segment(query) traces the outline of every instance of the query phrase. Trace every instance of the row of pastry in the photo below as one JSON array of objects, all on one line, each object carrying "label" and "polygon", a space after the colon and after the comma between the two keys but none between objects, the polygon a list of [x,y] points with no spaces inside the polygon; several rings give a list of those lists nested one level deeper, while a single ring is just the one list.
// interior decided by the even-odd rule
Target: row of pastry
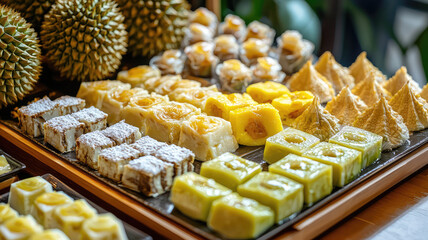
[{"label": "row of pastry", "polygon": [[98,214],[96,210],[84,199],[75,200],[62,191],[53,191],[52,186],[49,182],[40,177],[33,177],[22,180],[11,185],[8,204],[0,203],[0,239],[55,240],[84,239],[99,239],[105,236],[115,236],[114,239],[123,240],[128,239],[121,221],[116,218],[113,214],[109,213]]}]

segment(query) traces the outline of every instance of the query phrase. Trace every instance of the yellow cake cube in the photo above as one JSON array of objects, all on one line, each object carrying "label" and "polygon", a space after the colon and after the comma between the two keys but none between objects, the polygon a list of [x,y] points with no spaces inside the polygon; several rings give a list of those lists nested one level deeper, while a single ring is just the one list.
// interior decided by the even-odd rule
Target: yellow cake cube
[{"label": "yellow cake cube", "polygon": [[32,235],[29,239],[30,240],[70,240],[61,230],[57,229],[48,229],[50,230],[45,230],[42,232],[36,233]]},{"label": "yellow cake cube", "polygon": [[251,179],[238,187],[237,191],[241,196],[253,199],[264,205],[270,207],[273,211],[275,215],[275,222],[279,222],[285,218],[290,216],[293,214],[298,212],[302,209],[304,200],[303,193],[303,185],[293,181],[281,175],[269,172],[261,172]]},{"label": "yellow cake cube", "polygon": [[101,214],[89,219],[87,219],[83,222],[81,236],[80,240],[126,240],[128,239],[123,226],[122,222],[118,219],[111,213],[104,213],[106,214]]},{"label": "yellow cake cube", "polygon": [[206,221],[213,201],[231,193],[231,190],[216,182],[212,179],[207,178],[192,172],[190,172],[175,178],[171,191],[170,199],[177,209],[178,209],[184,214],[189,217],[197,220]]},{"label": "yellow cake cube", "polygon": [[333,185],[338,187],[342,187],[347,184],[351,181],[360,173],[361,169],[361,152],[356,150],[344,147],[333,143],[321,142],[315,146],[304,153],[303,156],[328,165],[331,165],[333,169]]},{"label": "yellow cake cube", "polygon": [[7,220],[4,224],[0,225],[0,239],[9,240],[26,240],[32,235],[36,233],[42,232],[43,230],[42,226],[40,226],[30,214],[25,216],[21,216]]},{"label": "yellow cake cube", "polygon": [[272,100],[281,96],[285,94],[289,94],[290,92],[286,86],[280,83],[275,82],[271,81],[266,81],[268,82],[263,82],[252,84],[248,87],[246,91],[253,99],[259,103],[268,103],[272,102]]},{"label": "yellow cake cube", "polygon": [[86,103],[86,107],[94,106],[99,109],[102,107],[102,103],[107,94],[112,91],[116,89],[131,89],[131,84],[125,83],[118,81],[104,80],[106,81],[83,82],[81,84],[76,97],[84,99]]},{"label": "yellow cake cube", "polygon": [[235,192],[213,202],[208,219],[207,223],[210,228],[218,232],[226,238],[231,239],[246,239],[255,238],[272,226],[274,222],[274,213],[270,208],[254,200],[240,196]]},{"label": "yellow cake cube", "polygon": [[201,167],[200,174],[205,177],[214,179],[217,182],[235,191],[236,191],[237,186],[245,182],[254,176],[262,170],[259,164],[242,158],[230,153],[225,153],[220,156],[210,161],[202,163]]},{"label": "yellow cake cube", "polygon": [[120,71],[118,74],[117,79],[123,82],[131,84],[132,87],[139,87],[143,86],[144,82],[152,78],[160,78],[161,74],[159,70],[156,68],[151,67],[146,65],[142,65],[130,69],[126,71]]},{"label": "yellow cake cube", "polygon": [[213,116],[220,117],[226,120],[229,120],[229,115],[230,111],[247,106],[254,105],[258,104],[251,97],[250,95],[246,94],[232,93],[234,94],[224,94],[208,98],[204,107],[204,112],[208,115]]},{"label": "yellow cake cube", "polygon": [[265,146],[263,159],[270,164],[274,163],[289,154],[292,153],[299,155],[301,155],[307,150],[320,142],[318,138],[312,135],[302,131],[292,128],[287,128],[282,131],[268,138]]},{"label": "yellow cake cube", "polygon": [[32,207],[35,199],[42,194],[48,192],[52,192],[52,185],[44,179],[38,176],[29,178],[13,183],[10,188],[10,192],[8,201],[11,207],[19,213],[24,215],[29,214]]},{"label": "yellow cake cube", "polygon": [[73,202],[73,199],[64,193],[62,192],[48,192],[50,193],[45,193],[37,197],[34,202],[34,206],[32,209],[31,213],[36,220],[45,228],[54,228],[53,221],[53,213],[56,208]]},{"label": "yellow cake cube", "polygon": [[164,83],[169,82],[169,84],[173,83],[182,79],[181,75],[167,75],[159,78],[151,78],[144,82],[144,87],[147,91],[152,92],[159,86]]},{"label": "yellow cake cube", "polygon": [[272,100],[272,106],[278,110],[282,120],[284,124],[289,125],[313,102],[314,96],[311,92],[307,91],[296,91],[289,94],[285,94],[277,98]]},{"label": "yellow cake cube", "polygon": [[11,208],[9,204],[1,203],[0,204],[0,225],[6,222],[7,220],[18,217],[18,213],[13,209]]},{"label": "yellow cake cube", "polygon": [[382,143],[383,137],[359,128],[349,126],[345,126],[335,135],[329,139],[329,142],[360,151],[362,154],[362,169],[368,166],[378,159],[381,155],[382,147]]},{"label": "yellow cake cube", "polygon": [[207,99],[213,96],[217,96],[221,94],[215,85],[213,85],[209,87],[189,88],[180,88],[173,91],[167,96],[169,96],[171,100],[184,103],[188,103],[202,109],[205,105]]},{"label": "yellow cake cube", "polygon": [[264,145],[267,138],[274,135],[279,132],[283,130],[283,126],[278,112],[272,105],[268,104],[261,104],[257,105],[254,105],[237,109],[230,112],[229,122],[231,122],[233,131],[238,143],[243,145],[250,146],[255,146]]},{"label": "yellow cake cube", "polygon": [[331,193],[333,188],[333,183],[332,166],[328,165],[303,157],[291,153],[279,161],[269,166],[269,172],[280,174],[304,185],[304,201],[309,206]]}]

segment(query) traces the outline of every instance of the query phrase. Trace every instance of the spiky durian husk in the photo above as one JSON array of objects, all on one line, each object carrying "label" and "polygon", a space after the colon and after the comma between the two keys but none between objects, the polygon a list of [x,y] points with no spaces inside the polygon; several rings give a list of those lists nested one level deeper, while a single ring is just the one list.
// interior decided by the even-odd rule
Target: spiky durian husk
[{"label": "spiky durian husk", "polygon": [[62,77],[73,80],[86,81],[91,81],[105,79],[114,73],[118,68],[122,59],[122,55],[126,53],[127,41],[127,33],[123,24],[124,18],[116,4],[113,0],[58,0],[46,16],[42,25],[41,38],[43,47],[46,51],[46,56],[48,60],[60,73]]},{"label": "spiky durian husk", "polygon": [[22,16],[37,30],[39,29],[42,23],[45,14],[48,13],[52,6],[55,2],[55,0],[0,0],[3,3],[21,13]]},{"label": "spiky durian husk", "polygon": [[184,36],[184,30],[188,24],[189,8],[189,4],[184,0],[117,0],[122,11],[125,17],[125,22],[129,36],[129,51],[131,51],[133,56],[145,56],[150,57],[160,52],[170,49],[178,48]]},{"label": "spiky durian husk", "polygon": [[21,99],[29,92],[33,89],[34,84],[38,81],[41,70],[40,62],[41,52],[36,33],[29,23],[16,12],[10,8],[0,5],[0,93],[0,108],[16,102]]}]

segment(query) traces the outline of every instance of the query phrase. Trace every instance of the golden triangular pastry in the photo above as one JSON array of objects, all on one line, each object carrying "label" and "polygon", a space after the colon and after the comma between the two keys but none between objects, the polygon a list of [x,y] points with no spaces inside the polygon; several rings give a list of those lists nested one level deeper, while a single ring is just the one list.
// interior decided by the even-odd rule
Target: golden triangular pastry
[{"label": "golden triangular pastry", "polygon": [[428,84],[426,84],[422,89],[420,93],[418,95],[424,99],[424,100],[428,101]]},{"label": "golden triangular pastry", "polygon": [[349,70],[345,67],[336,62],[330,51],[326,51],[319,59],[314,68],[325,77],[332,85],[334,89],[336,94],[340,92],[347,84],[351,89],[354,85],[354,79],[352,75],[350,75]]},{"label": "golden triangular pastry", "polygon": [[291,77],[288,83],[290,91],[309,91],[311,92],[320,99],[321,103],[324,103],[331,100],[334,96],[334,90],[331,85],[326,78],[316,71],[314,67],[309,60],[296,74]]},{"label": "golden triangular pastry", "polygon": [[409,137],[409,132],[404,122],[402,117],[389,106],[386,99],[383,96],[377,103],[370,108],[365,111],[354,121],[353,126],[366,130],[379,135],[383,137],[382,150],[390,150],[394,148],[398,147],[402,145],[406,142]]},{"label": "golden triangular pastry", "polygon": [[352,125],[353,121],[355,121],[355,118],[359,116],[366,108],[367,110],[367,105],[356,95],[352,94],[348,86],[346,86],[336,97],[331,100],[333,101],[328,102],[325,109],[331,114],[338,118],[340,124],[348,125]]},{"label": "golden triangular pastry", "polygon": [[425,100],[419,96],[416,96],[414,92],[411,88],[409,83],[407,83],[399,90],[389,102],[392,109],[402,116],[405,123],[409,131],[418,131],[424,129],[428,127],[428,110],[425,105],[427,104]]},{"label": "golden triangular pastry", "polygon": [[394,95],[408,82],[409,82],[409,86],[413,91],[417,95],[421,90],[417,82],[415,82],[411,76],[407,73],[407,71],[406,67],[402,66],[399,70],[398,69],[393,77],[392,77],[387,81],[382,84],[383,87],[393,95]]},{"label": "golden triangular pastry", "polygon": [[315,97],[313,101],[309,107],[291,124],[291,127],[295,128],[313,135],[317,137],[322,141],[326,141],[340,130],[339,120],[324,109],[320,104],[319,98]]},{"label": "golden triangular pastry", "polygon": [[350,73],[354,78],[355,82],[355,84],[357,84],[365,79],[368,74],[373,71],[374,71],[376,76],[378,76],[377,81],[382,82],[386,81],[386,76],[368,60],[366,56],[366,52],[362,52],[357,58],[353,64],[349,67]]},{"label": "golden triangular pastry", "polygon": [[376,79],[378,78],[378,77],[375,72],[371,72],[367,75],[366,79],[357,84],[352,90],[352,93],[360,97],[366,104],[366,105],[370,106],[378,102],[381,97],[385,97],[388,100],[392,97],[390,93],[383,88]]}]

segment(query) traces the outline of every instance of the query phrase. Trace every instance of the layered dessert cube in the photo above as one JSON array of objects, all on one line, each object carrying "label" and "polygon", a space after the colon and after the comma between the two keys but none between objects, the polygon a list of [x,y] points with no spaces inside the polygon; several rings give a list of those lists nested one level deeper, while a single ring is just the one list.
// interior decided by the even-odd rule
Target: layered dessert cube
[{"label": "layered dessert cube", "polygon": [[360,173],[361,167],[361,152],[356,150],[344,147],[333,143],[321,142],[315,146],[304,153],[303,156],[328,165],[331,165],[333,169],[333,185],[338,187],[342,187],[351,181]]},{"label": "layered dessert cube", "polygon": [[207,115],[219,117],[229,121],[229,115],[230,111],[243,107],[251,105],[256,105],[257,103],[252,99],[250,95],[246,94],[232,93],[234,94],[223,94],[215,96],[208,98],[206,102],[204,107],[204,111]]},{"label": "layered dessert cube", "polygon": [[132,85],[132,87],[138,87],[143,85],[143,83],[149,79],[154,78],[160,78],[161,74],[161,72],[156,68],[146,65],[141,65],[130,69],[126,71],[120,71],[118,74],[117,79],[123,82],[128,83]]},{"label": "layered dessert cube", "polygon": [[143,156],[147,156],[150,155],[154,156],[157,151],[158,150],[163,147],[167,146],[167,144],[162,142],[160,142],[148,136],[145,136],[141,138],[134,143],[130,145],[133,148],[139,151]]},{"label": "layered dessert cube", "polygon": [[257,174],[261,172],[262,168],[259,164],[239,157],[233,154],[229,153],[225,153],[220,156],[210,161],[206,162],[201,165],[201,169],[200,174],[205,177],[214,179],[217,182],[235,191],[238,185],[242,184],[253,177]]},{"label": "layered dessert cube", "polygon": [[182,88],[176,89],[170,93],[169,94],[170,99],[174,101],[191,104],[196,107],[203,109],[205,105],[206,101],[209,97],[221,95],[216,86],[214,85],[213,85],[209,87],[187,88]]},{"label": "layered dessert cube", "polygon": [[333,181],[332,166],[328,165],[303,157],[291,153],[282,159],[269,166],[269,172],[279,174],[291,179],[303,185],[304,187],[304,201],[309,206],[331,193],[333,188]]},{"label": "layered dessert cube", "polygon": [[299,130],[292,128],[287,128],[282,131],[268,138],[265,146],[263,159],[270,164],[274,163],[289,154],[292,153],[299,155],[302,155],[305,151],[319,143],[320,141],[317,137]]},{"label": "layered dessert cube", "polygon": [[42,232],[36,233],[32,235],[29,239],[30,240],[70,240],[70,238],[65,235],[61,230],[57,229],[47,229],[49,230],[45,230]]},{"label": "layered dessert cube", "polygon": [[64,116],[60,116],[49,120],[43,124],[45,134],[44,139],[44,143],[48,143],[60,152],[62,153],[69,152],[75,149],[76,144],[76,140],[79,136],[83,134],[84,130],[85,124],[78,121],[70,115],[66,115]]},{"label": "layered dessert cube", "polygon": [[272,100],[285,94],[289,94],[290,92],[286,86],[280,83],[275,82],[271,81],[266,81],[268,82],[262,82],[253,84],[248,87],[246,91],[252,98],[253,99],[259,103],[268,103],[272,102]]},{"label": "layered dessert cube", "polygon": [[127,240],[128,238],[125,232],[124,227],[121,221],[114,216],[113,214],[109,213],[100,214],[92,218],[88,219],[83,222],[82,228],[81,239],[90,240],[106,239],[117,240]]},{"label": "layered dessert cube", "polygon": [[65,115],[69,114],[82,110],[85,106],[85,100],[76,97],[68,96],[62,96],[52,101],[58,105],[60,111],[60,115]]},{"label": "layered dessert cube", "polygon": [[84,123],[84,133],[87,133],[99,130],[102,130],[106,128],[107,122],[107,117],[108,115],[100,110],[92,106],[88,108],[86,108],[78,112],[72,113],[71,116],[81,123]]},{"label": "layered dessert cube", "polygon": [[116,89],[130,89],[132,85],[119,81],[103,80],[105,81],[82,82],[78,91],[76,97],[81,98],[86,100],[86,107],[93,106],[99,109],[102,107],[102,103],[106,95],[110,92]]},{"label": "layered dessert cube", "polygon": [[186,148],[194,152],[197,160],[206,161],[215,158],[226,152],[233,152],[239,147],[234,136],[230,122],[220,118],[211,116],[201,115],[194,115],[184,122],[181,131],[178,145]]},{"label": "layered dessert cube", "polygon": [[273,99],[271,103],[273,107],[275,107],[279,112],[282,120],[284,124],[290,126],[298,116],[300,116],[308,106],[313,102],[314,96],[311,92],[307,91],[295,91],[289,94],[285,94],[277,98]]},{"label": "layered dessert cube", "polygon": [[207,222],[208,226],[212,229],[218,232],[226,238],[233,239],[246,239],[255,238],[272,226],[274,222],[274,212],[268,207],[254,200],[248,198],[242,197],[236,193],[232,193],[213,202]]},{"label": "layered dessert cube", "polygon": [[112,147],[116,144],[113,140],[105,136],[99,131],[96,131],[81,135],[76,141],[76,159],[82,163],[86,164],[90,167],[96,170],[99,168],[98,161],[98,157],[101,151],[101,150]]},{"label": "layered dessert cube", "polygon": [[36,198],[34,202],[34,206],[31,211],[31,214],[44,228],[49,229],[54,227],[53,223],[54,221],[53,217],[53,213],[56,208],[73,202],[73,199],[64,193],[62,192],[49,192],[41,195]]},{"label": "layered dessert cube", "polygon": [[141,138],[141,134],[138,128],[126,123],[123,120],[101,131],[102,134],[112,140],[118,145],[125,143],[129,144],[133,143],[140,138]]},{"label": "layered dessert cube", "polygon": [[345,126],[335,135],[329,139],[329,143],[334,143],[342,146],[360,151],[362,154],[362,169],[368,166],[378,159],[381,155],[382,147],[382,143],[383,137],[359,128],[349,126]]},{"label": "layered dessert cube", "polygon": [[290,216],[293,214],[298,212],[302,209],[304,200],[303,193],[303,185],[293,181],[281,175],[268,172],[261,172],[243,184],[238,186],[237,191],[241,196],[253,199],[271,208],[275,215],[275,222],[279,222],[285,218]]},{"label": "layered dessert cube", "polygon": [[38,176],[36,177],[29,178],[13,183],[10,188],[10,192],[8,202],[12,208],[16,210],[19,213],[23,215],[30,214],[30,211],[36,198],[44,193],[48,192],[52,192],[52,185],[44,179]]},{"label": "layered dessert cube", "polygon": [[127,144],[124,144],[117,146],[101,150],[101,151],[98,157],[98,163],[99,167],[98,170],[101,175],[120,183],[123,173],[124,166],[132,160],[137,158],[141,156],[141,153],[133,148]]},{"label": "layered dessert cube", "polygon": [[0,226],[0,239],[11,240],[18,240],[29,239],[33,234],[38,233],[43,231],[43,228],[35,220],[30,214],[26,216],[21,216],[11,219],[10,219]]},{"label": "layered dessert cube", "polygon": [[9,204],[1,203],[0,204],[0,225],[6,222],[7,220],[18,217],[18,213],[13,209],[11,208]]},{"label": "layered dessert cube", "polygon": [[163,161],[174,165],[174,177],[194,170],[193,164],[195,156],[193,152],[185,148],[174,145],[169,145],[161,147],[157,152],[153,155]]},{"label": "layered dessert cube", "polygon": [[158,158],[151,156],[144,156],[131,161],[125,165],[122,180],[122,184],[126,187],[136,191],[139,191],[145,195],[154,197],[159,195],[170,189],[172,184],[173,170],[173,164],[168,163],[158,159]]},{"label": "layered dessert cube", "polygon": [[213,201],[233,192],[229,189],[217,183],[212,179],[206,178],[195,173],[187,173],[175,178],[171,191],[170,199],[174,206],[184,214],[190,218],[202,221],[206,221]]},{"label": "layered dessert cube", "polygon": [[38,137],[44,135],[43,125],[46,121],[56,117],[60,116],[60,110],[57,103],[53,102],[49,98],[45,96],[45,97],[41,99],[26,106],[19,108],[17,112],[18,112],[19,124],[22,131],[29,135],[34,137]]}]

